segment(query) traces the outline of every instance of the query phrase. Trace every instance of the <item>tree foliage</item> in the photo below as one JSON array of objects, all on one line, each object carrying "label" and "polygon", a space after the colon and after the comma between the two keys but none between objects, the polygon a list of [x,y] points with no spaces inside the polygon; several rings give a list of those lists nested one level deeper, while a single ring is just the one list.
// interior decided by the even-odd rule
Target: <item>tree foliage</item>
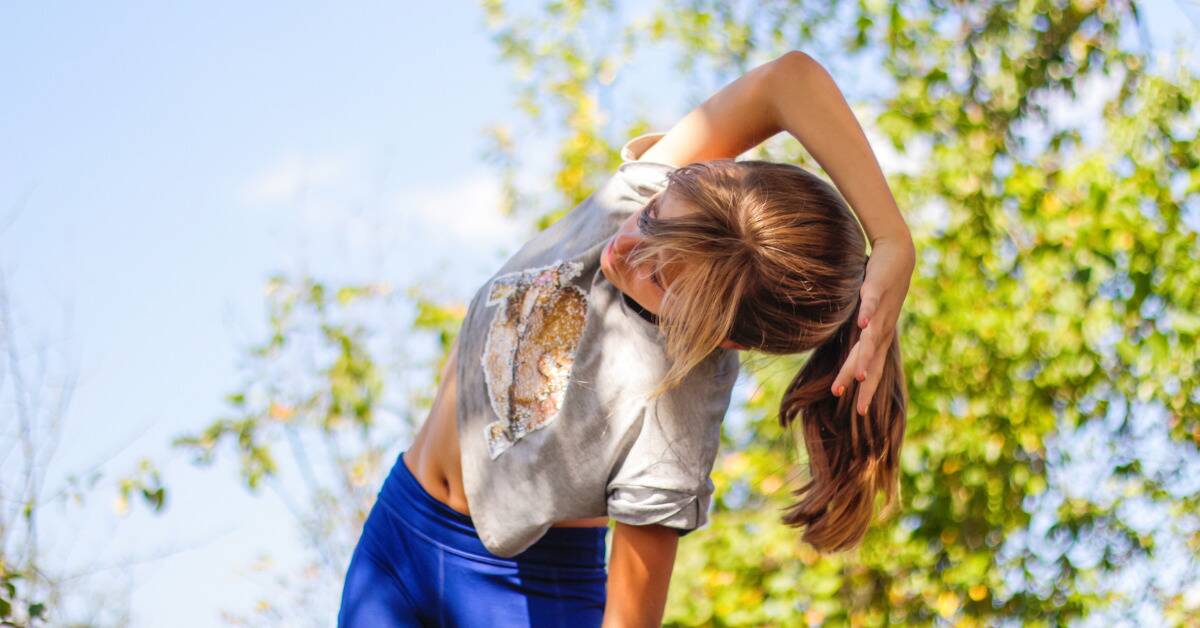
[{"label": "tree foliage", "polygon": [[[874,58],[890,83],[865,123],[917,165],[903,172],[888,172],[890,184],[913,229],[920,259],[899,328],[912,395],[904,458],[904,515],[878,525],[858,552],[819,557],[778,521],[780,509],[790,501],[799,447],[777,424],[777,400],[803,355],[758,369],[762,356],[745,356],[755,391],[746,404],[749,430],[727,436],[725,455],[714,476],[718,490],[713,525],[685,542],[672,586],[667,622],[687,625],[953,623],[972,626],[1005,620],[1033,625],[1064,623],[1099,610],[1120,596],[1111,585],[1134,562],[1155,558],[1156,538],[1172,537],[1183,542],[1177,562],[1193,580],[1197,575],[1197,486],[1182,472],[1200,444],[1198,220],[1200,211],[1196,105],[1200,83],[1184,66],[1151,72],[1151,50],[1136,44],[1138,9],[1134,4],[1097,2],[909,3],[866,1],[850,5],[803,2],[660,2],[649,15],[623,24],[619,46],[581,27],[625,19],[610,3],[550,2],[536,15],[515,15],[498,2],[485,2],[496,43],[518,73],[521,109],[561,134],[560,198],[541,220],[553,221],[612,169],[615,146],[636,133],[674,121],[648,122],[633,111],[624,126],[606,130],[607,113],[596,106],[652,43],[677,49],[681,77],[709,71],[719,84],[792,48],[806,51],[840,75],[854,62]],[[1096,487],[1071,486],[1065,444],[1089,423],[1105,426],[1110,453],[1094,452],[1106,469]],[[1123,600],[1125,612],[1146,601],[1157,604],[1167,622],[1197,621],[1199,609],[1187,606],[1178,584],[1156,583],[1143,597]],[[1066,120],[1053,116],[1055,102],[1082,107],[1082,95],[1101,93],[1103,107]],[[758,156],[815,166],[795,143],[764,146]],[[1131,507],[1168,514],[1166,523],[1150,531],[1135,523]],[[1137,425],[1157,423],[1168,438],[1148,454]],[[1142,455],[1165,455],[1176,464],[1148,469]],[[1052,525],[1037,524],[1034,516],[1049,509]],[[708,94],[689,94],[694,105]]]},{"label": "tree foliage", "polygon": [[[62,357],[58,339],[32,337],[32,327],[21,312],[5,268],[0,268],[0,406],[0,428],[6,436],[0,443],[0,568],[0,626],[87,625],[91,626],[124,625],[130,616],[126,591],[121,591],[94,547],[86,548],[83,561],[60,550],[79,533],[75,530],[81,520],[98,523],[88,506],[112,493],[115,515],[126,516],[135,501],[156,513],[165,509],[166,492],[158,468],[148,458],[140,458],[131,470],[120,472],[110,457],[59,475],[55,467],[62,464],[57,452],[64,435],[73,432],[67,422],[80,375]],[[105,605],[93,603],[103,597]]]}]

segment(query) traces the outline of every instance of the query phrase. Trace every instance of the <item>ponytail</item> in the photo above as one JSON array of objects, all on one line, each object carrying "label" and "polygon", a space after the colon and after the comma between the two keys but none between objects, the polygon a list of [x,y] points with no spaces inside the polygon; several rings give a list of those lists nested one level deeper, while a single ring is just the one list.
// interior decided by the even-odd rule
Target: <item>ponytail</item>
[{"label": "ponytail", "polygon": [[875,496],[881,489],[885,494],[883,514],[889,513],[899,498],[898,470],[900,449],[906,425],[907,391],[899,347],[898,333],[894,333],[884,361],[882,376],[865,415],[858,413],[855,401],[861,383],[854,377],[840,398],[830,392],[834,380],[860,335],[858,322],[860,302],[830,338],[816,348],[783,395],[780,408],[780,424],[786,428],[799,416],[801,420],[810,473],[809,481],[792,493],[801,500],[786,509],[782,522],[793,527],[807,526],[801,538],[822,552],[850,549],[860,543],[873,519]]}]

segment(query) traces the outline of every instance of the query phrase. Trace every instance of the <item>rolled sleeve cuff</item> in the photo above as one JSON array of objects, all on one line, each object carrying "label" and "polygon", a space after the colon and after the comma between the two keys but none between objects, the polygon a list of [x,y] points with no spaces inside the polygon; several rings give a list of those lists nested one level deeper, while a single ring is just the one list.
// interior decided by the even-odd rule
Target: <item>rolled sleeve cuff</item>
[{"label": "rolled sleeve cuff", "polygon": [[666,132],[657,131],[642,134],[628,140],[622,147],[619,154],[620,158],[625,162],[639,161],[642,154],[651,146],[664,136]]},{"label": "rolled sleeve cuff", "polygon": [[631,525],[644,525],[657,524],[676,529],[681,537],[704,525],[707,516],[706,501],[694,494],[681,491],[632,485],[617,485],[610,490],[608,500],[608,514],[612,519]]}]

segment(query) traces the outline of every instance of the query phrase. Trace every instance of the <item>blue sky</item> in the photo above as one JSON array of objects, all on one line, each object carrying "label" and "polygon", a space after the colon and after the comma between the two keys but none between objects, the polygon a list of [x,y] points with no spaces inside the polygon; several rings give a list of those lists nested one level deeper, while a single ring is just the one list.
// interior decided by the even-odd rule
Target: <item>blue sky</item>
[{"label": "blue sky", "polygon": [[[238,385],[235,365],[240,348],[262,337],[263,284],[272,271],[308,268],[329,278],[387,277],[404,284],[449,264],[457,247],[481,252],[453,268],[465,279],[485,268],[487,249],[502,250],[519,228],[496,218],[496,177],[479,158],[482,126],[502,120],[511,97],[474,5],[402,10],[398,4],[359,5],[354,12],[329,6],[254,7],[240,3],[165,6],[145,4],[4,8],[0,53],[6,96],[0,123],[0,201],[5,220],[0,255],[26,341],[42,340],[63,357],[51,364],[79,375],[55,463],[56,476],[113,457],[105,468],[122,472],[143,454],[163,460],[169,437],[207,423],[222,412],[221,396]],[[252,598],[248,579],[235,573],[263,550],[284,556],[294,550],[293,521],[276,499],[249,499],[226,464],[210,470],[173,463],[166,468],[172,502],[165,516],[115,518],[109,491],[99,491],[90,508],[65,512],[66,521],[47,521],[54,554],[72,566],[120,564],[126,556],[148,559],[133,569],[102,571],[98,578],[130,583],[135,625],[214,625],[220,608],[243,608]],[[372,220],[382,220],[395,250],[369,251],[363,244],[387,245],[389,239],[372,237]],[[468,284],[450,279],[435,288],[452,297]]]},{"label": "blue sky", "polygon": [[[50,350],[48,382],[77,375],[51,479],[103,462],[110,472],[126,471],[141,455],[163,460],[170,437],[206,424],[223,411],[222,396],[240,384],[235,368],[241,348],[263,337],[264,280],[274,271],[312,270],[332,280],[386,277],[400,286],[419,281],[439,296],[464,299],[521,240],[528,227],[497,216],[499,187],[495,171],[481,160],[484,126],[521,117],[513,108],[512,71],[499,63],[475,3],[390,3],[254,5],[227,3],[131,3],[5,5],[0,14],[0,269],[13,303],[18,337]],[[229,466],[198,470],[181,461],[165,467],[172,498],[167,514],[114,516],[110,492],[99,491],[86,508],[47,514],[48,555],[68,566],[95,565],[95,582],[129,591],[133,625],[205,626],[220,623],[220,608],[246,610],[256,597],[248,565],[263,551],[284,557],[298,549],[293,520],[277,499],[248,497]],[[685,86],[654,56],[622,87],[638,94],[638,107],[664,128],[686,111]],[[1149,4],[1152,36],[1161,41],[1200,30],[1190,5]],[[526,185],[548,171],[545,138],[520,138],[530,164]],[[885,169],[904,166],[898,156],[884,155]],[[137,558],[133,567],[104,569]]]}]

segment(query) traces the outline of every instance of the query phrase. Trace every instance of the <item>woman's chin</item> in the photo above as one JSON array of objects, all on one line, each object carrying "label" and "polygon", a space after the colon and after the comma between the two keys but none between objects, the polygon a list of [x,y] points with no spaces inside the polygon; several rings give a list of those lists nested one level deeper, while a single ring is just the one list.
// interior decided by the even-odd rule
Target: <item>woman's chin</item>
[{"label": "woman's chin", "polygon": [[614,279],[615,274],[612,270],[611,265],[611,261],[608,255],[607,247],[602,250],[599,262],[600,269],[603,273],[608,281],[614,285],[617,285]]},{"label": "woman's chin", "polygon": [[602,254],[600,265],[600,269],[609,283],[619,288],[619,286],[615,280],[615,273],[612,271],[610,266],[605,259],[605,254]]}]

